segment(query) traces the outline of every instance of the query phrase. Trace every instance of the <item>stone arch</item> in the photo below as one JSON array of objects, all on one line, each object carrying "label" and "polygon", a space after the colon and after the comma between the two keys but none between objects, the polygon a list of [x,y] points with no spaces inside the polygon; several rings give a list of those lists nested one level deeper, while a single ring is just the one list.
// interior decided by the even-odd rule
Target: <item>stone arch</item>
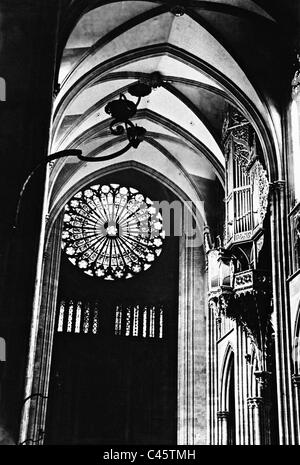
[{"label": "stone arch", "polygon": [[230,378],[232,375],[232,370],[234,362],[234,352],[231,343],[228,343],[223,359],[221,374],[220,385],[220,411],[229,411],[229,390]]},{"label": "stone arch", "polygon": [[[184,175],[185,181],[180,185],[176,184],[166,172],[164,173],[145,164],[134,160],[127,160],[127,161],[111,163],[104,167],[92,171],[75,182],[71,182],[70,187],[60,198],[55,200],[49,207],[49,215],[47,225],[47,234],[48,236],[53,226],[63,207],[74,194],[83,187],[91,183],[98,178],[111,173],[125,170],[129,168],[133,168],[138,172],[142,172],[147,174],[151,177],[158,180],[167,187],[184,202],[187,202],[188,205],[194,205],[200,217],[196,215],[195,218],[197,219],[199,227],[201,227],[199,221],[201,217],[202,226],[207,223],[205,211],[203,203],[203,197],[188,174],[183,170],[182,174]],[[194,197],[192,199],[187,193],[187,189],[185,189],[188,185],[194,193]]]},{"label": "stone arch", "polygon": [[[31,382],[27,385],[28,393],[24,402],[20,438],[20,442],[26,444],[35,443],[42,444],[45,428],[50,371],[53,343],[60,262],[61,242],[62,209],[70,197],[77,191],[102,176],[130,168],[143,172],[156,179],[168,187],[183,203],[189,200],[187,193],[162,174],[138,162],[131,162],[120,163],[95,171],[88,176],[78,180],[52,208],[48,219],[43,262],[41,284],[37,292],[36,300],[40,302],[40,308],[37,331],[32,356],[33,363],[30,378]],[[206,266],[202,244],[194,248],[186,238],[180,236],[179,257],[180,266],[178,316],[179,320],[178,353],[178,414],[177,427],[179,444],[194,444],[205,443],[206,429],[205,414],[199,415],[198,410],[206,408],[197,401],[199,395],[205,396],[205,366],[206,362],[205,345],[205,317],[206,307],[204,270]],[[190,211],[193,215],[198,214],[196,218],[199,231],[203,224],[204,218],[198,207],[203,205],[196,190],[194,199],[199,199],[200,204]],[[187,377],[191,380],[187,385],[184,381]],[[190,399],[187,405],[186,398]]]},{"label": "stone arch", "polygon": [[300,304],[299,304],[296,317],[294,329],[293,342],[292,352],[293,366],[293,371],[295,375],[300,375]]},{"label": "stone arch", "polygon": [[220,381],[220,389],[219,410],[217,414],[218,418],[218,428],[219,444],[226,445],[231,444],[235,444],[235,438],[236,422],[235,415],[236,417],[235,408],[235,374],[234,376],[235,360],[234,351],[230,342],[228,344],[223,359]]}]

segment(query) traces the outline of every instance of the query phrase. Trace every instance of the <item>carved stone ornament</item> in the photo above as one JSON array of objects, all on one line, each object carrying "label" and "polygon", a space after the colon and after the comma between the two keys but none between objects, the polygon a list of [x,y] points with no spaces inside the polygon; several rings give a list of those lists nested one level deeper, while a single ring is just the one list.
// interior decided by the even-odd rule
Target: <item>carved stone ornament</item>
[{"label": "carved stone ornament", "polygon": [[221,313],[225,315],[226,317],[228,307],[229,307],[231,299],[232,299],[232,293],[222,293],[219,298],[219,302],[220,308]]},{"label": "carved stone ornament", "polygon": [[264,235],[263,235],[257,240],[256,244],[257,248],[257,254],[259,255],[263,247],[264,241]]},{"label": "carved stone ornament", "polygon": [[239,134],[236,136],[233,131],[232,135],[234,151],[234,158],[238,161],[240,166],[241,166],[242,170],[246,170],[248,166],[250,160],[250,156],[251,150],[246,134],[248,134],[249,130],[248,128],[243,127]]},{"label": "carved stone ornament", "polygon": [[294,222],[295,238],[298,242],[300,239],[300,210],[294,217]]},{"label": "carved stone ornament", "polygon": [[250,123],[238,110],[230,106],[224,120],[222,130],[222,138],[225,158],[227,162],[230,153],[232,152],[234,157],[239,163],[242,168],[246,168],[248,164],[251,149],[250,146]]},{"label": "carved stone ornament", "polygon": [[300,56],[298,53],[297,58],[297,66],[298,68],[295,73],[291,84],[292,86],[292,98],[295,99],[298,97],[299,97],[300,91]]},{"label": "carved stone ornament", "polygon": [[258,208],[258,216],[260,225],[262,225],[267,212],[269,191],[269,182],[267,177],[267,173],[266,171],[257,159],[251,169],[251,177],[253,185],[253,196],[257,196],[255,200]]},{"label": "carved stone ornament", "polygon": [[219,306],[216,300],[215,299],[211,299],[209,302],[209,307],[211,311],[212,311],[216,318],[219,318],[220,314],[219,310]]},{"label": "carved stone ornament", "polygon": [[269,273],[265,271],[249,269],[235,274],[233,288],[233,293],[226,309],[226,316],[236,321],[243,326],[249,336],[259,351],[264,354],[267,347],[270,335],[272,306],[271,301],[271,278]]},{"label": "carved stone ornament", "polygon": [[297,270],[300,266],[300,212],[299,210],[294,214],[293,221],[293,230],[295,254],[294,265]]},{"label": "carved stone ornament", "polygon": [[240,233],[234,234],[234,241],[237,242],[246,241],[251,239],[252,237],[252,231],[245,231]]}]

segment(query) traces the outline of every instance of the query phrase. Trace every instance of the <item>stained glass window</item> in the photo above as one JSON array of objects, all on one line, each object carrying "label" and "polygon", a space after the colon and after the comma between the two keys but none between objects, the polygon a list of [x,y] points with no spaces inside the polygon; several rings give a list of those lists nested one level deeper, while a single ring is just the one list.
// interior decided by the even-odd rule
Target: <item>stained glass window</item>
[{"label": "stained glass window", "polygon": [[147,337],[147,307],[145,307],[143,313],[143,336],[144,338]]},{"label": "stained glass window", "polygon": [[122,333],[122,307],[118,306],[116,308],[116,312],[115,329],[115,334],[117,335],[121,335]]},{"label": "stained glass window", "polygon": [[65,206],[64,223],[62,238],[62,247],[70,261],[89,275],[109,280],[132,277],[139,272],[149,269],[156,258],[161,254],[165,233],[163,229],[161,214],[157,210],[151,200],[132,187],[122,187],[118,184],[110,184],[108,185],[93,185],[77,193]]},{"label": "stained glass window", "polygon": [[[146,338],[163,339],[164,322],[163,307],[147,306],[134,305],[132,306],[116,306],[115,315],[115,330],[114,334],[117,336],[121,336]],[[124,315],[124,327],[122,327],[122,315]]]},{"label": "stained glass window", "polygon": [[[100,309],[98,301],[92,302],[85,302],[72,300],[68,301],[62,300],[59,305],[58,312],[57,331],[62,332],[82,334],[92,334],[97,335],[100,331]],[[65,319],[65,325],[63,324]]]},{"label": "stained glass window", "polygon": [[86,335],[87,334],[89,330],[90,316],[90,307],[89,303],[86,303],[85,305],[84,314],[83,327],[83,331]]},{"label": "stained glass window", "polygon": [[93,319],[92,332],[93,334],[97,334],[99,325],[99,316],[98,303],[96,303],[94,309]]},{"label": "stained glass window", "polygon": [[152,307],[150,309],[150,321],[149,336],[151,337],[155,337],[155,309],[156,308]]},{"label": "stained glass window", "polygon": [[162,339],[163,337],[163,308],[160,308],[160,312],[159,327],[159,338]]},{"label": "stained glass window", "polygon": [[134,312],[133,329],[133,336],[138,336],[139,324],[139,306],[138,304],[135,308],[134,306]]},{"label": "stained glass window", "polygon": [[62,332],[63,330],[64,315],[65,309],[65,301],[61,301],[59,309],[58,330],[57,328],[58,332]]},{"label": "stained glass window", "polygon": [[75,327],[75,333],[80,333],[81,318],[81,314],[82,304],[81,302],[77,302],[76,318]]},{"label": "stained glass window", "polygon": [[[140,338],[146,338],[163,339],[164,333],[164,313],[163,304],[157,307],[154,305],[145,306],[141,305],[117,305],[115,309],[115,316],[114,327],[110,328],[115,336],[122,336]],[[65,333],[95,335],[101,334],[101,317],[102,313],[101,302],[97,301],[90,301],[86,302],[68,299],[59,301],[56,329],[58,333]]]},{"label": "stained glass window", "polygon": [[131,325],[131,308],[129,307],[127,307],[126,320],[126,331],[125,335],[128,336],[130,335]]},{"label": "stained glass window", "polygon": [[67,332],[72,332],[73,315],[74,310],[74,306],[73,301],[70,301],[69,305],[68,320],[67,328]]}]

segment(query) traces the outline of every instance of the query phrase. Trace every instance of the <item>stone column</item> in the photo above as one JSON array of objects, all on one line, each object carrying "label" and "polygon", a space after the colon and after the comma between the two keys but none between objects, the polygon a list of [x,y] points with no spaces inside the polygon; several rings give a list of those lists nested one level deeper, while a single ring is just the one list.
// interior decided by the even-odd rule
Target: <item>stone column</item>
[{"label": "stone column", "polygon": [[215,313],[216,313],[216,303],[212,300],[208,305],[207,330],[207,395],[208,421],[207,430],[208,444],[213,445],[217,444],[218,440],[218,424],[216,420],[218,391],[217,349],[216,345],[217,337],[216,333],[217,329]]},{"label": "stone column", "polygon": [[283,445],[291,445],[295,444],[295,430],[293,406],[293,395],[291,374],[291,352],[290,317],[289,300],[287,294],[287,283],[286,285],[288,263],[287,262],[289,254],[287,248],[288,244],[286,226],[286,194],[284,181],[276,181],[271,184],[270,194],[271,224],[272,266],[273,302],[274,313],[273,314],[273,323],[275,331],[275,349],[276,363],[277,393],[279,436],[279,443]]},{"label": "stone column", "polygon": [[265,401],[264,408],[264,444],[267,445],[271,445],[271,413],[272,405],[270,401]]},{"label": "stone column", "polygon": [[294,374],[292,377],[295,395],[295,405],[297,428],[296,441],[297,445],[300,445],[300,374]]},{"label": "stone column", "polygon": [[248,399],[248,403],[250,422],[250,427],[252,431],[253,445],[259,445],[263,444],[262,419],[263,399],[260,397],[252,397]]},{"label": "stone column", "polygon": [[261,438],[262,444],[269,445],[271,444],[271,402],[270,387],[271,372],[264,370],[259,371],[255,371],[254,374],[255,377],[258,382],[258,396],[262,398],[261,407],[261,425],[262,431]]},{"label": "stone column", "polygon": [[236,361],[234,374],[235,380],[235,396],[236,418],[236,444],[240,445],[244,445],[248,443],[247,438],[247,427],[248,423],[247,418],[247,408],[245,408],[245,405],[247,397],[247,388],[246,363],[244,354],[246,350],[245,343],[245,331],[242,326],[237,324],[236,327]]},{"label": "stone column", "polygon": [[34,355],[34,369],[31,390],[23,408],[28,410],[28,417],[27,424],[24,423],[20,438],[20,442],[27,444],[42,444],[44,439],[46,418],[48,392],[49,386],[53,344],[55,319],[57,304],[57,295],[58,289],[61,252],[62,214],[53,226],[45,251],[43,261],[43,275],[40,287],[37,291],[40,296],[40,310],[38,330]]},{"label": "stone column", "polygon": [[215,318],[216,326],[216,330],[217,340],[221,338],[222,334],[222,318],[223,317],[219,316]]},{"label": "stone column", "polygon": [[218,444],[221,445],[228,445],[229,443],[228,421],[229,416],[229,412],[225,411],[219,411],[217,412],[218,426]]},{"label": "stone column", "polygon": [[7,361],[2,383],[2,394],[0,402],[0,427],[7,426],[16,442],[18,438],[20,421],[20,407],[22,403],[24,384],[24,375],[27,363],[28,343],[31,321],[38,256],[38,248],[42,219],[45,170],[37,174],[27,187],[21,207],[18,228],[13,228],[20,191],[27,176],[33,169],[47,154],[52,105],[52,96],[55,74],[59,5],[59,1],[38,0],[11,1],[0,2],[1,68],[0,72],[6,83],[5,101],[1,101],[0,149],[1,153],[0,188],[1,207],[0,230],[0,317],[1,336],[7,341]]},{"label": "stone column", "polygon": [[188,246],[185,237],[180,237],[179,265],[179,301],[178,332],[178,445],[207,444],[206,434],[207,424],[206,401],[206,323],[205,319],[206,313],[206,294],[204,274],[204,253],[202,248]]}]

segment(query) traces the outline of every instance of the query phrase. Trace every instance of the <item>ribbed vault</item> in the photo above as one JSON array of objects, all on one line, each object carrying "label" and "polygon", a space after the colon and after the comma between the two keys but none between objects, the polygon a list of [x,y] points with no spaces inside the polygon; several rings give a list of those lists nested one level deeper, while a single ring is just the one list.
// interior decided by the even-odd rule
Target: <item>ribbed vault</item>
[{"label": "ribbed vault", "polygon": [[[282,50],[286,43],[276,9],[263,8],[263,2],[231,0],[223,1],[184,1],[184,7],[174,7],[174,2],[158,1],[88,1],[75,0],[65,3],[62,19],[60,50],[61,61],[58,73],[59,90],[54,105],[51,152],[71,148],[80,148],[85,156],[107,155],[121,149],[126,143],[124,136],[111,136],[109,129],[110,118],[104,110],[106,104],[123,93],[129,99],[128,86],[153,72],[160,72],[163,84],[142,100],[133,121],[147,130],[145,141],[136,149],[122,155],[118,161],[136,160],[142,163],[144,157],[151,165],[151,149],[154,167],[160,158],[182,168],[189,175],[223,183],[224,163],[221,147],[223,119],[227,103],[238,107],[251,121],[258,133],[271,179],[278,178],[282,169],[280,155],[282,137],[278,114],[280,103],[275,98],[283,76],[288,70],[278,60],[278,49]],[[51,175],[50,186],[54,201],[64,183],[72,184],[72,175],[78,180],[90,168],[73,157],[56,163]],[[274,80],[274,68],[277,74]]]}]

